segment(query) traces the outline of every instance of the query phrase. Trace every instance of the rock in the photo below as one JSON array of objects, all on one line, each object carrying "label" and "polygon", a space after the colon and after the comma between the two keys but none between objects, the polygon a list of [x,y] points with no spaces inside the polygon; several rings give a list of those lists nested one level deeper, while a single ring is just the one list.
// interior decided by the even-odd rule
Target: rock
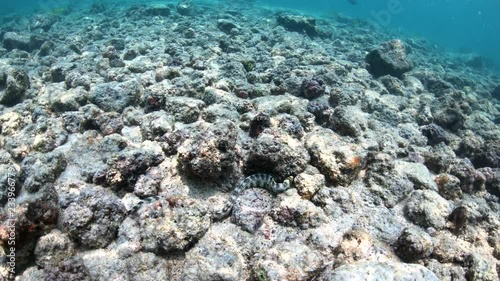
[{"label": "rock", "polygon": [[30,80],[27,72],[24,70],[16,68],[10,68],[8,69],[0,69],[0,104],[8,105],[12,105],[19,102],[22,98],[25,93],[30,87]]},{"label": "rock", "polygon": [[100,108],[105,111],[111,111],[122,112],[124,108],[137,102],[139,97],[143,90],[143,87],[139,84],[135,82],[125,82],[123,83],[112,82],[108,83],[104,83],[100,84],[91,90],[89,98],[92,103],[96,104]]},{"label": "rock", "polygon": [[302,172],[305,168],[310,159],[309,155],[301,142],[288,136],[281,131],[271,129],[263,132],[255,139],[249,151],[248,157],[245,159],[244,168],[246,174],[252,174],[262,172],[272,174],[278,182],[283,180],[289,176],[294,176]]},{"label": "rock", "polygon": [[171,133],[174,129],[174,120],[173,116],[169,115],[165,111],[161,110],[162,111],[157,111],[147,114],[142,117],[141,124],[141,129],[143,138],[147,140],[160,140],[166,134]]},{"label": "rock", "polygon": [[195,14],[196,10],[195,6],[193,5],[191,0],[180,0],[177,6],[177,12],[181,15],[186,16],[190,16]]},{"label": "rock", "polygon": [[271,210],[273,199],[271,194],[266,190],[259,188],[255,188],[253,189],[248,189],[242,192],[238,197],[233,207],[231,215],[231,221],[237,225],[241,226],[243,230],[254,233],[261,227],[265,216],[269,214]]},{"label": "rock", "polygon": [[218,19],[217,22],[217,28],[227,34],[231,34],[235,30],[239,29],[239,28],[236,24],[231,21],[227,19]]},{"label": "rock", "polygon": [[462,198],[463,194],[461,189],[460,186],[460,180],[456,177],[452,175],[444,173],[443,173],[436,176],[435,181],[437,185],[439,192],[440,195],[444,198],[448,200],[453,200],[457,199]]},{"label": "rock", "polygon": [[406,49],[404,43],[400,40],[394,40],[383,43],[379,48],[373,50],[366,56],[365,60],[369,65],[368,70],[376,77],[387,75],[391,75],[395,77],[401,77],[405,73],[413,69],[413,62],[408,59],[406,55]]},{"label": "rock", "polygon": [[443,142],[447,144],[449,142],[447,137],[446,132],[443,128],[438,125],[434,124],[430,124],[422,127],[421,129],[424,136],[427,137],[427,143],[430,145],[435,145],[441,142]]},{"label": "rock", "polygon": [[484,175],[486,180],[485,183],[485,188],[489,193],[498,197],[500,197],[500,168],[494,168],[496,169],[488,168],[481,168],[477,170]]},{"label": "rock", "polygon": [[82,87],[87,91],[90,90],[91,78],[86,74],[78,72],[80,71],[74,70],[76,71],[71,71],[65,75],[65,83],[67,88],[69,89],[73,88]]},{"label": "rock", "polygon": [[449,263],[440,263],[434,259],[429,260],[425,261],[424,265],[430,270],[442,281],[466,281],[464,269],[460,266],[455,264]]},{"label": "rock", "polygon": [[137,281],[158,280],[171,280],[174,279],[170,277],[169,269],[167,264],[163,258],[157,256],[152,253],[138,253],[126,259],[128,271],[129,278]]},{"label": "rock", "polygon": [[93,180],[96,183],[103,183],[111,187],[116,190],[122,190],[131,191],[135,183],[141,174],[143,174],[151,167],[158,165],[164,160],[164,156],[162,152],[158,151],[159,147],[152,147],[147,149],[139,148],[126,149],[110,156],[107,160],[107,167],[104,169],[95,173]]},{"label": "rock", "polygon": [[449,166],[449,173],[452,175],[457,177],[460,181],[460,186],[463,192],[468,193],[473,193],[479,191],[484,190],[485,176],[475,169],[469,159],[465,158],[466,159],[456,159],[452,161]]},{"label": "rock", "polygon": [[435,274],[421,265],[413,264],[408,264],[392,262],[361,261],[359,262],[347,265],[343,265],[337,268],[328,267],[320,276],[318,280],[325,281],[365,280],[410,281],[414,280],[429,281],[437,281],[439,280]]},{"label": "rock", "polygon": [[46,32],[57,22],[58,18],[55,14],[51,14],[49,13],[47,14],[37,14],[32,17],[30,24],[30,28],[32,31],[37,29],[41,29]]},{"label": "rock", "polygon": [[197,121],[201,113],[201,110],[205,107],[205,103],[202,101],[194,98],[184,97],[167,97],[165,100],[165,104],[164,108],[167,113],[174,115],[175,121],[182,122],[187,124]]},{"label": "rock", "polygon": [[403,96],[409,92],[405,87],[404,82],[399,79],[393,76],[389,75],[386,75],[379,78],[379,79],[385,87],[390,94],[399,96]]},{"label": "rock", "polygon": [[301,87],[301,92],[303,96],[307,99],[311,100],[316,98],[324,94],[325,92],[325,84],[323,80],[319,78],[315,78],[311,79],[307,79],[303,80]]},{"label": "rock", "polygon": [[106,246],[113,241],[116,237],[119,225],[125,216],[125,208],[118,197],[112,193],[109,189],[103,189],[99,187],[85,187],[80,193],[76,200],[70,204],[64,211],[62,220],[62,224],[65,230],[73,240],[82,245],[89,248],[101,248]]},{"label": "rock", "polygon": [[434,249],[433,243],[431,237],[426,233],[416,228],[405,228],[394,245],[394,249],[396,253],[403,261],[408,262],[413,262],[420,259],[424,259],[429,257],[432,253]]},{"label": "rock", "polygon": [[157,5],[154,5],[146,7],[145,12],[146,15],[151,16],[169,16],[171,12],[169,8],[167,6],[159,4],[155,4]]},{"label": "rock", "polygon": [[53,65],[50,69],[51,81],[54,82],[60,82],[65,81],[66,77],[67,74],[77,66],[73,63],[60,63]]},{"label": "rock", "polygon": [[358,107],[352,106],[339,106],[334,109],[327,122],[327,126],[335,132],[347,136],[356,137],[360,137],[364,131],[366,131],[368,127],[368,120],[367,115],[362,112]]},{"label": "rock", "polygon": [[160,188],[160,184],[163,178],[161,170],[157,167],[151,167],[144,175],[140,175],[137,181],[134,186],[134,194],[140,198],[144,198],[153,196],[157,195],[158,191]]},{"label": "rock", "polygon": [[30,40],[30,38],[26,36],[20,35],[14,32],[8,32],[4,34],[3,39],[3,47],[10,51],[14,49],[16,49],[29,52],[32,50]]},{"label": "rock", "polygon": [[474,153],[471,160],[475,168],[481,168],[485,167],[496,168],[500,168],[500,144],[496,141],[487,141]]},{"label": "rock", "polygon": [[61,173],[65,170],[67,163],[66,158],[63,153],[55,152],[42,154],[36,153],[32,153],[23,159],[21,166],[21,173],[20,178],[23,183],[23,188],[28,192],[32,193],[36,192],[48,184],[54,182]]},{"label": "rock", "polygon": [[412,193],[405,207],[406,214],[412,222],[423,227],[432,227],[436,229],[443,229],[446,225],[447,216],[451,213],[451,207],[450,203],[435,192],[430,190],[417,190]]},{"label": "rock", "polygon": [[271,127],[271,119],[269,115],[263,112],[259,112],[258,114],[254,116],[250,122],[250,126],[249,135],[251,137],[257,137],[263,132],[265,128],[267,128]]},{"label": "rock", "polygon": [[498,280],[498,262],[493,259],[484,257],[477,254],[472,254],[467,258],[465,262],[469,270],[466,272],[466,276],[467,280],[472,281],[493,281]]},{"label": "rock", "polygon": [[278,127],[289,135],[296,138],[300,140],[304,135],[305,131],[301,121],[299,118],[293,115],[285,114],[283,114],[277,117],[278,123],[279,121]]},{"label": "rock", "polygon": [[370,234],[368,230],[364,229],[359,226],[355,226],[346,232],[343,236],[337,249],[335,249],[335,255],[342,257],[342,263],[347,264],[354,263],[361,260],[367,261],[372,260],[383,261],[393,259],[392,249],[382,242],[377,239],[375,235]]},{"label": "rock", "polygon": [[280,200],[277,206],[272,209],[271,217],[279,223],[286,226],[293,227],[298,227],[302,229],[305,229],[317,227],[329,220],[325,215],[322,209],[316,206],[308,200],[301,199],[296,191],[290,191],[289,196],[280,196]]},{"label": "rock", "polygon": [[34,253],[36,257],[36,264],[43,268],[47,268],[50,266],[58,266],[60,263],[74,255],[75,251],[75,246],[71,241],[67,234],[63,233],[60,230],[56,229],[46,235],[42,236],[37,242]]},{"label": "rock", "polygon": [[256,262],[253,268],[253,273],[255,280],[272,280],[276,281],[281,280],[309,280],[322,269],[323,261],[319,253],[305,245],[296,241],[290,242],[283,242],[274,246],[266,251]]},{"label": "rock", "polygon": [[191,199],[180,196],[162,196],[159,199],[148,204],[143,204],[137,212],[137,220],[141,229],[142,246],[146,251],[159,252],[164,252],[183,251],[188,249],[198,241],[205,233],[209,229],[210,223],[210,214],[206,205],[203,205]]},{"label": "rock", "polygon": [[214,125],[206,125],[200,129],[199,133],[195,134],[184,142],[178,149],[178,160],[183,170],[198,177],[209,179],[216,179],[232,170],[234,166],[237,155],[236,146],[237,133],[235,124],[229,121],[225,121]]},{"label": "rock", "polygon": [[308,18],[303,16],[287,14],[279,14],[277,17],[277,23],[282,26],[288,31],[297,32],[301,34],[305,34],[311,37],[315,37],[320,34],[316,28],[316,18]]},{"label": "rock", "polygon": [[199,242],[186,255],[186,261],[182,270],[182,280],[188,281],[209,280],[218,280],[233,281],[246,280],[249,274],[246,269],[247,265],[244,257],[233,236],[234,234],[239,235],[238,232],[231,234],[223,229],[211,228]]},{"label": "rock", "polygon": [[497,99],[500,100],[500,85],[497,85],[493,90],[491,93],[492,97]]},{"label": "rock", "polygon": [[49,102],[50,107],[53,111],[58,112],[74,111],[78,111],[80,107],[86,104],[88,99],[88,93],[84,89],[80,88],[70,89],[69,90],[63,89],[55,89],[50,93]]},{"label": "rock", "polygon": [[434,115],[434,123],[435,123],[445,129],[455,132],[461,128],[462,128],[464,124],[466,119],[466,115],[459,109],[451,107],[447,107],[438,111]]},{"label": "rock", "polygon": [[11,231],[15,231],[15,266],[16,272],[21,272],[26,266],[35,261],[34,251],[37,239],[55,229],[59,218],[58,196],[53,184],[46,184],[35,193],[27,194],[17,197],[14,203],[11,200],[5,207],[13,209],[11,216],[15,218],[13,223],[10,216],[3,215],[0,221],[0,243],[2,246],[0,249],[3,253],[8,253],[11,251],[7,247]]},{"label": "rock", "polygon": [[423,189],[428,190],[439,191],[432,175],[425,165],[421,163],[416,163],[398,160],[395,160],[394,171],[398,174],[405,177],[413,183],[413,189]]},{"label": "rock", "polygon": [[322,129],[306,135],[305,145],[311,156],[311,164],[315,166],[325,176],[327,180],[334,184],[341,185],[348,185],[357,178],[365,160],[365,156],[363,150],[357,145],[353,143],[344,141],[337,135],[330,130]]},{"label": "rock", "polygon": [[113,250],[101,249],[96,249],[94,250],[86,251],[81,254],[81,260],[83,260],[83,265],[87,270],[87,271],[90,276],[90,280],[126,280],[130,279],[128,275],[129,270],[135,270],[127,268],[127,261],[118,255],[117,251]]},{"label": "rock", "polygon": [[46,280],[55,280],[59,281],[68,280],[77,280],[88,281],[92,280],[90,276],[90,272],[80,257],[72,257],[67,259],[66,259],[55,265],[45,269],[46,276]]},{"label": "rock", "polygon": [[319,190],[325,186],[325,177],[317,171],[316,168],[310,167],[303,172],[297,175],[294,179],[293,185],[297,190],[299,195],[303,198],[307,200],[311,199]]},{"label": "rock", "polygon": [[116,112],[106,112],[102,114],[101,114],[97,120],[97,125],[99,126],[100,130],[103,135],[109,135],[117,133],[120,133],[124,126],[124,124],[120,114]]}]

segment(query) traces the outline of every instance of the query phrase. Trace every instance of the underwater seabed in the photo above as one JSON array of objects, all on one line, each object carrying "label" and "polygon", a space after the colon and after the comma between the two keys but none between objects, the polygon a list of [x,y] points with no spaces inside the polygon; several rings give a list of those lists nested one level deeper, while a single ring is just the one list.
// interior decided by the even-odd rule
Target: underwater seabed
[{"label": "underwater seabed", "polygon": [[369,280],[497,280],[500,268],[500,79],[480,57],[449,52],[426,39],[409,36],[342,15],[313,16],[294,10],[259,6],[240,1],[197,2],[183,1],[158,4],[131,5],[103,3],[65,10],[59,7],[30,15],[7,16],[0,18],[0,197],[0,280]]}]

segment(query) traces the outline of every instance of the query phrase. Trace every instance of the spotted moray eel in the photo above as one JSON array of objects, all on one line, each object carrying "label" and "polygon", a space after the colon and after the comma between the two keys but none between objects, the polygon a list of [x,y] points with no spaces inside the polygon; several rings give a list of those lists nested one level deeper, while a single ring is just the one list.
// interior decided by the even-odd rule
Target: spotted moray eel
[{"label": "spotted moray eel", "polygon": [[[293,178],[291,177],[286,178],[282,183],[276,183],[271,175],[262,173],[258,173],[249,176],[239,183],[239,184],[231,193],[228,199],[225,203],[223,208],[212,213],[212,221],[219,221],[229,216],[235,203],[237,202],[238,198],[245,190],[253,188],[261,188],[269,191],[275,194],[281,193],[285,191],[290,188],[291,182]],[[151,206],[157,201],[163,199],[159,196],[151,196],[153,197],[146,198],[142,200],[131,209],[129,213],[135,213],[145,204],[150,207],[146,208],[151,210]]]},{"label": "spotted moray eel", "polygon": [[238,198],[245,190],[253,188],[260,188],[265,189],[275,194],[283,192],[290,188],[292,177],[286,178],[283,183],[276,183],[271,175],[259,173],[258,174],[254,174],[245,178],[231,193],[223,208],[220,210],[214,211],[211,218],[215,221],[221,220],[229,216],[235,203],[237,202]]}]

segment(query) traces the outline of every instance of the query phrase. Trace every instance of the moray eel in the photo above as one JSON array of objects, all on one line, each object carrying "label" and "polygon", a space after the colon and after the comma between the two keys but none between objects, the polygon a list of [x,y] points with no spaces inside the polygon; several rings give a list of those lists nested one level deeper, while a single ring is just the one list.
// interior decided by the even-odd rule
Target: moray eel
[{"label": "moray eel", "polygon": [[[219,221],[229,216],[235,203],[237,202],[238,198],[245,190],[253,188],[259,188],[267,190],[275,194],[281,193],[290,188],[293,177],[289,177],[284,180],[283,183],[276,183],[271,175],[259,173],[248,176],[243,180],[239,184],[231,193],[223,208],[212,213],[212,221]],[[156,202],[162,199],[161,196],[151,196],[153,197],[145,198],[132,207],[129,213],[135,213],[145,204],[150,207]],[[156,213],[152,209],[153,215]]]},{"label": "moray eel", "polygon": [[291,177],[286,178],[283,183],[276,183],[271,175],[258,173],[247,177],[233,190],[229,198],[222,209],[214,212],[212,216],[213,221],[218,221],[223,219],[230,215],[231,212],[234,205],[237,201],[242,192],[248,189],[255,188],[260,188],[265,189],[275,194],[283,192],[290,188],[291,182],[293,178]]}]

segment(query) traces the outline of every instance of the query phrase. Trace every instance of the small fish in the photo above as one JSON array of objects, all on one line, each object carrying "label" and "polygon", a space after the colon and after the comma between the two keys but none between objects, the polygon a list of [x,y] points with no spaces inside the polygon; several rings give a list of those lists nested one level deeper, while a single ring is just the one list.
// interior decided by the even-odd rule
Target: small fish
[{"label": "small fish", "polygon": [[346,1],[352,5],[357,5],[357,0],[348,0]]}]

